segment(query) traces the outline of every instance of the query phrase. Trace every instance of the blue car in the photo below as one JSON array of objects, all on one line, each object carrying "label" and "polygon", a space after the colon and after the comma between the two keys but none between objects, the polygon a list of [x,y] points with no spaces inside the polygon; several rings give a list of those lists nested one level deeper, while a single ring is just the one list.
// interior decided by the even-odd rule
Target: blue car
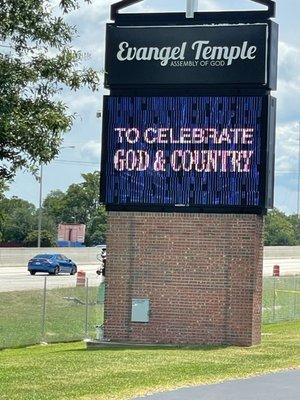
[{"label": "blue car", "polygon": [[68,273],[71,275],[77,274],[77,267],[75,263],[70,259],[61,254],[38,254],[28,262],[28,270],[32,276],[39,272],[46,272],[52,275],[57,275],[61,272],[62,273]]}]

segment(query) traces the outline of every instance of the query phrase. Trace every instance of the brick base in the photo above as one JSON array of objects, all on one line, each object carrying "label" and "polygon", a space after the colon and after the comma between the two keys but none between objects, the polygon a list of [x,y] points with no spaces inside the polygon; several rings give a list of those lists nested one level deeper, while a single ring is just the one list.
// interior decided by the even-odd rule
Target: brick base
[{"label": "brick base", "polygon": [[[131,213],[110,212],[108,219],[109,229],[107,243],[108,252],[106,278],[105,337],[113,341],[151,343],[198,344],[227,344],[249,346],[260,343],[261,333],[261,308],[263,253],[263,217],[254,215],[194,214]],[[151,310],[150,323],[131,323],[131,302],[133,298],[150,298]]]}]

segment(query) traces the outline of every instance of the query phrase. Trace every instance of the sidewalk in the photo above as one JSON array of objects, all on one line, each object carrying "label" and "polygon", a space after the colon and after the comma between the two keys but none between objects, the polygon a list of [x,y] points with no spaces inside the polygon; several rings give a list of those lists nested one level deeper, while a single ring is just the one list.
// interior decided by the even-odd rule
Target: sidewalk
[{"label": "sidewalk", "polygon": [[181,389],[175,391],[157,394],[136,399],[134,400],[300,400],[300,369],[271,374],[242,380],[229,381],[224,383],[204,386]]}]

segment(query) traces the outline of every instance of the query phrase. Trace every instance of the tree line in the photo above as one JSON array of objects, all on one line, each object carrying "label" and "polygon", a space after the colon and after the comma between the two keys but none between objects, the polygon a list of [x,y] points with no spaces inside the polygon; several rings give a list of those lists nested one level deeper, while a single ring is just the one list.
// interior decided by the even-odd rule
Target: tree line
[{"label": "tree line", "polygon": [[[105,243],[106,235],[107,215],[104,207],[99,204],[99,190],[100,176],[99,172],[82,174],[83,182],[70,185],[66,192],[56,190],[49,193],[43,202],[42,211],[42,226],[41,245],[44,247],[51,247],[56,245],[57,237],[57,228],[60,223],[79,223],[86,224],[86,238],[85,245],[90,246]],[[21,246],[36,247],[37,243],[38,232],[37,228],[39,211],[32,203],[16,197],[8,198],[4,196],[4,189],[0,193],[1,198],[0,205],[0,242],[2,246]]]},{"label": "tree line", "polygon": [[300,245],[300,219],[297,214],[287,215],[282,210],[274,209],[267,214],[265,221],[265,246],[295,246]]},{"label": "tree line", "polygon": [[[107,215],[104,207],[99,204],[99,191],[100,175],[98,171],[82,175],[83,181],[79,183],[70,185],[66,192],[56,190],[49,193],[43,202],[42,211],[42,246],[47,247],[55,246],[57,239],[57,228],[60,223],[81,223],[86,224],[86,238],[85,245],[90,246],[106,243]],[[1,183],[0,188],[0,242],[2,246],[24,246],[35,247],[37,243],[38,231],[37,231],[39,211],[32,203],[16,197],[7,198],[4,194],[8,187]],[[297,215],[287,215],[282,211],[275,209],[269,212],[265,220],[265,246],[291,246],[300,245],[300,220]]]}]

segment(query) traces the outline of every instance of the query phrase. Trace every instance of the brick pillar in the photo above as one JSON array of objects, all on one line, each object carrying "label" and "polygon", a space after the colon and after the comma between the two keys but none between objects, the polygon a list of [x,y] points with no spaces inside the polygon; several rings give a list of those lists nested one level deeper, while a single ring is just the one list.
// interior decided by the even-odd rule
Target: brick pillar
[{"label": "brick pillar", "polygon": [[[122,341],[148,343],[200,344],[228,344],[248,346],[259,343],[261,334],[261,311],[263,248],[263,217],[254,215],[206,214],[122,213],[110,212],[108,219],[109,229],[107,243],[108,252],[106,278],[107,285],[105,319],[105,337],[113,341]],[[150,298],[151,310],[150,322],[146,324],[131,322],[131,298]]]}]

